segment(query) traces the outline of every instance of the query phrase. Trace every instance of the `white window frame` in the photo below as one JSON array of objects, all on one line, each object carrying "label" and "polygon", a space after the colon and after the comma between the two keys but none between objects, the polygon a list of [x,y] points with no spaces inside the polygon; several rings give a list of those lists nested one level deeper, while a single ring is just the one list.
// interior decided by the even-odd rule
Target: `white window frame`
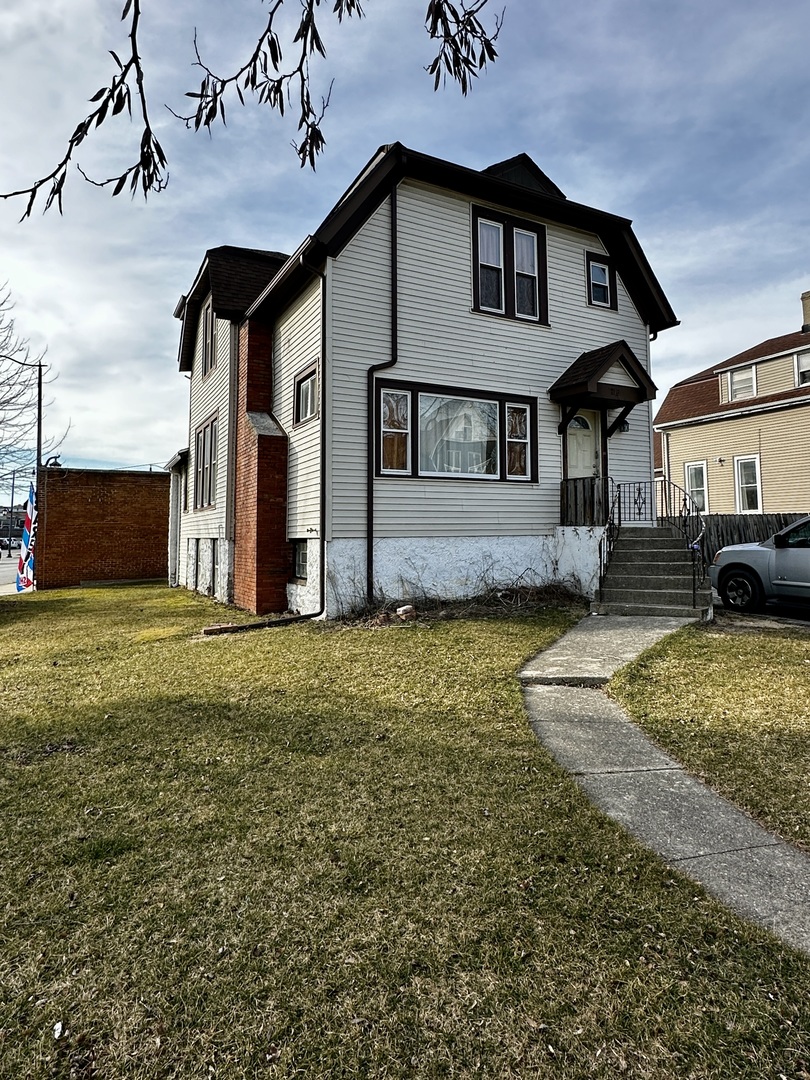
[{"label": "white window frame", "polygon": [[295,379],[294,424],[305,422],[318,414],[318,380],[317,369],[313,368]]},{"label": "white window frame", "polygon": [[[412,412],[411,391],[382,387],[380,401],[381,406],[380,423],[380,470],[383,475],[411,475],[411,456],[412,440],[411,436]],[[406,429],[386,427],[384,419],[384,400],[386,394],[401,396],[407,400],[407,417],[408,421]],[[395,468],[386,468],[384,464],[385,459],[384,446],[386,433],[405,435],[406,441],[405,467],[401,469]]]},{"label": "white window frame", "polygon": [[[504,260],[504,227],[502,223],[479,217],[478,222],[478,262],[477,271],[479,279],[478,286],[480,299],[483,291],[481,285],[481,272],[483,268],[498,270],[500,277],[500,285],[501,303],[500,307],[487,307],[481,299],[480,310],[487,312],[494,312],[500,314],[504,314],[506,310],[506,298]],[[482,247],[481,232],[484,225],[488,226],[497,230],[499,235],[499,253],[500,261],[499,265],[485,262],[482,257],[481,252]]]},{"label": "white window frame", "polygon": [[796,354],[794,358],[795,382],[796,387],[810,386],[810,351],[806,351],[801,353]]},{"label": "white window frame", "polygon": [[[763,512],[762,507],[761,473],[760,468],[760,458],[758,454],[734,456],[735,505],[737,514],[759,514]],[[741,464],[754,461],[756,473],[757,506],[753,509],[744,507],[742,496],[743,487],[740,475]]]},{"label": "white window frame", "polygon": [[308,575],[308,541],[305,539],[297,539],[293,541],[293,555],[294,559],[293,574],[294,578],[303,581],[307,579]]},{"label": "white window frame", "polygon": [[[728,388],[729,402],[747,399],[751,397],[755,397],[757,393],[757,386],[756,365],[751,365],[731,370],[728,374]],[[745,373],[750,373],[751,383],[751,392],[739,393],[735,394],[735,378]]]},{"label": "white window frame", "polygon": [[[693,492],[695,490],[702,490],[703,494],[704,507],[701,509],[698,504],[701,513],[709,514],[709,501],[708,478],[707,460],[697,460],[684,463],[684,489],[697,505]],[[703,473],[703,484],[702,489],[698,489],[690,484],[689,470],[697,467],[701,468]]]},{"label": "white window frame", "polygon": [[[605,262],[601,262],[595,259],[589,259],[589,297],[590,303],[594,306],[609,308],[611,307],[610,274],[610,266]],[[604,271],[605,282],[594,280],[594,268],[598,268]],[[597,300],[594,289],[606,289],[607,300]]]}]

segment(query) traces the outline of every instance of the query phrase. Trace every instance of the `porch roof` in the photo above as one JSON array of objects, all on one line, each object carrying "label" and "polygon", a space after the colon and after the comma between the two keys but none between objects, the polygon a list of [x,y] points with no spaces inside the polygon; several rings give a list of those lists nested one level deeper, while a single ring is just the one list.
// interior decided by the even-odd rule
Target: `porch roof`
[{"label": "porch roof", "polygon": [[624,340],[618,340],[607,345],[581,354],[549,388],[549,398],[554,402],[563,406],[583,408],[608,409],[626,409],[655,397],[657,389],[641,363]]}]

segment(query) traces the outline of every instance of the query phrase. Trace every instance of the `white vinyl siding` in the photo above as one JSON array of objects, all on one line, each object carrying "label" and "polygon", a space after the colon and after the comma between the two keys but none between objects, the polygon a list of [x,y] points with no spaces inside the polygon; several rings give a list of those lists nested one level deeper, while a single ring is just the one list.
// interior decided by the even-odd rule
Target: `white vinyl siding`
[{"label": "white vinyl siding", "polygon": [[316,279],[276,322],[273,343],[273,414],[289,438],[287,534],[291,538],[314,535],[319,531],[320,515],[320,422],[315,419],[296,425],[295,408],[297,380],[315,372],[317,388],[320,384],[321,374],[320,356],[321,344],[321,279]]},{"label": "white vinyl siding", "polygon": [[[560,410],[547,399],[548,388],[581,353],[622,337],[649,370],[648,333],[618,278],[619,310],[588,307],[583,291],[583,252],[601,250],[597,237],[547,223],[549,327],[525,320],[488,319],[473,311],[472,216],[469,200],[407,181],[398,188],[398,363],[378,377],[403,382],[538,398],[538,483],[482,485],[474,480],[385,477],[375,479],[375,536],[538,535],[558,525],[561,469]],[[331,264],[332,305],[332,457],[330,479],[333,504],[332,524],[335,538],[365,536],[367,424],[367,367],[390,360],[390,207],[387,200]],[[652,477],[652,460],[649,403],[632,411],[629,432],[615,435],[610,444],[610,473],[616,480]]]}]

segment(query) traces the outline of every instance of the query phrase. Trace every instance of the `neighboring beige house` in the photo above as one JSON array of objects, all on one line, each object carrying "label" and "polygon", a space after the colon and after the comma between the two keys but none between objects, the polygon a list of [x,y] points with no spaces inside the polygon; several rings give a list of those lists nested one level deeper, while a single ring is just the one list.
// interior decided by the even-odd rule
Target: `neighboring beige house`
[{"label": "neighboring beige house", "polygon": [[665,478],[686,489],[704,513],[722,514],[810,512],[810,290],[802,294],[803,324],[800,331],[773,338],[694,375],[672,387],[655,418],[654,431],[661,436],[661,464]]}]

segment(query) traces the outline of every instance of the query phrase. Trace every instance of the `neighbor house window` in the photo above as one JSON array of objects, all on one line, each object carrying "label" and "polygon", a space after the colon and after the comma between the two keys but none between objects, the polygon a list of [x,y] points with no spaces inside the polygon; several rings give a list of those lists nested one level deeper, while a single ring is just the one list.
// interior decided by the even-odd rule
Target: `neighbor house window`
[{"label": "neighbor house window", "polygon": [[317,371],[313,369],[295,380],[295,399],[294,422],[300,423],[316,415],[318,410],[317,389]]},{"label": "neighbor house window", "polygon": [[734,401],[754,396],[756,392],[755,374],[753,366],[734,370],[729,373],[729,400]]},{"label": "neighbor house window", "polygon": [[217,486],[218,421],[215,416],[197,430],[195,438],[195,465],[194,508],[201,509],[215,505]]},{"label": "neighbor house window", "polygon": [[762,503],[761,496],[760,471],[760,464],[758,455],[743,457],[734,457],[736,506],[738,513],[756,513],[761,512]]},{"label": "neighbor house window", "polygon": [[473,306],[476,311],[530,321],[547,323],[545,230],[543,225],[518,220],[480,208],[473,208]]},{"label": "neighbor house window", "polygon": [[472,392],[452,392],[429,388],[410,390],[401,385],[381,387],[378,408],[378,448],[377,469],[380,474],[419,477],[448,477],[499,480],[536,480],[533,432],[537,424],[536,402],[526,399],[522,401]]},{"label": "neighbor house window", "polygon": [[305,580],[307,577],[307,572],[308,568],[307,564],[308,544],[306,540],[293,540],[293,567],[294,577],[300,580]]},{"label": "neighbor house window", "polygon": [[810,352],[806,352],[796,356],[796,386],[806,386],[810,385]]},{"label": "neighbor house window", "polygon": [[706,461],[688,463],[684,464],[685,476],[685,488],[701,513],[708,513],[708,498],[706,476]]},{"label": "neighbor house window", "polygon": [[590,305],[609,308],[617,310],[616,273],[608,256],[586,251],[586,264],[587,298]]},{"label": "neighbor house window", "polygon": [[203,309],[202,332],[203,336],[202,345],[202,374],[204,378],[216,365],[216,320],[210,298]]}]

